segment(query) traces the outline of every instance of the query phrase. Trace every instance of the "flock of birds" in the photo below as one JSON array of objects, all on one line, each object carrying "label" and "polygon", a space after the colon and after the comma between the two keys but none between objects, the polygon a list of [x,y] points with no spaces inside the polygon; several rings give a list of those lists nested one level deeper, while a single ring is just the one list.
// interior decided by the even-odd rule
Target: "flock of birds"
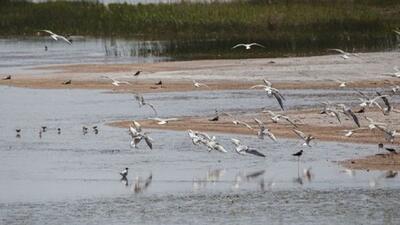
[{"label": "flock of birds", "polygon": [[[365,114],[369,110],[374,107],[380,110],[384,116],[389,116],[391,112],[400,112],[394,108],[390,102],[391,97],[400,91],[400,87],[396,85],[383,92],[377,91],[375,95],[370,96],[358,90],[354,90],[359,96],[359,110],[355,111],[350,107],[344,104],[334,104],[330,102],[323,102],[323,108],[320,113],[336,118],[338,123],[342,123],[342,115],[354,122],[355,128],[353,129],[344,130],[346,137],[350,137],[356,133],[363,130],[376,130],[381,131],[387,141],[393,143],[396,136],[400,136],[400,133],[396,130],[391,128],[391,124],[376,122]],[[243,126],[250,130],[255,132],[258,138],[262,139],[266,136],[274,142],[277,142],[277,138],[267,126],[264,122],[257,118],[253,119],[257,127],[255,128],[248,123],[240,120],[231,114],[226,112],[220,113],[216,110],[216,115],[208,121],[218,121],[221,114],[222,115],[228,116],[236,126]],[[283,113],[273,112],[264,108],[262,112],[269,116],[273,123],[277,123],[282,120],[286,121],[292,126],[291,131],[303,141],[303,146],[311,147],[311,143],[315,137],[300,130],[299,125],[303,123],[298,119],[293,120]],[[228,153],[227,148],[220,143],[216,137],[200,131],[187,130],[189,136],[193,144],[197,146],[204,146],[209,152],[216,151],[223,153]],[[129,127],[128,131],[131,138],[130,146],[133,148],[138,148],[138,144],[143,140],[151,150],[153,147],[153,139],[149,136],[149,132],[144,132],[139,122],[133,120]],[[286,100],[281,91],[274,87],[270,81],[263,79],[263,83],[249,87],[252,89],[262,89],[268,97],[275,98],[281,110],[285,110],[284,102]],[[237,138],[231,138],[231,142],[236,153],[240,155],[251,155],[263,158],[267,156],[259,150],[244,144]],[[152,174],[145,179],[137,179],[134,188],[135,192],[140,192],[148,187],[152,180]],[[141,93],[135,93],[135,99],[138,103],[140,108],[149,106],[156,116],[158,113],[154,105],[146,101]],[[49,30],[41,30],[49,35],[53,39],[57,41],[63,41],[71,45],[72,41],[64,36],[56,34]],[[344,51],[340,49],[327,49],[339,53],[341,58],[348,59],[353,56],[360,57],[358,54]],[[129,81],[121,81],[109,76],[102,76],[102,78],[110,80],[112,85],[118,87],[121,85],[130,85]],[[241,43],[232,47],[232,49],[243,47],[248,51],[253,47],[266,47],[258,43],[253,43],[247,44]],[[179,120],[178,118],[157,118],[150,118],[154,120],[160,125]],[[395,78],[400,78],[400,70],[394,66],[394,71],[389,73],[383,74]],[[120,174],[123,182],[128,185],[127,177],[129,168],[125,168]],[[192,84],[194,88],[209,87],[207,84],[192,80]],[[358,114],[363,114],[368,123],[367,127],[362,127]],[[393,154],[397,154],[395,148],[385,147],[380,143],[379,148],[384,149]],[[305,150],[301,149],[291,155],[299,159]],[[347,81],[334,80],[339,83],[339,88],[343,88],[347,87]],[[39,138],[46,131],[47,127],[43,126],[39,131]],[[84,135],[88,133],[89,128],[84,126],[82,129]],[[95,134],[99,133],[97,126],[93,126],[92,129]],[[17,137],[21,137],[21,129],[16,129]],[[66,85],[71,84],[71,79],[62,83]],[[2,80],[10,80],[12,76],[8,75]],[[136,77],[143,71],[138,71],[132,76]],[[304,173],[310,175],[310,169],[306,169]],[[57,133],[61,135],[61,128],[57,128]],[[158,81],[157,85],[162,85],[162,81]],[[396,34],[400,35],[400,31],[395,30]]]}]

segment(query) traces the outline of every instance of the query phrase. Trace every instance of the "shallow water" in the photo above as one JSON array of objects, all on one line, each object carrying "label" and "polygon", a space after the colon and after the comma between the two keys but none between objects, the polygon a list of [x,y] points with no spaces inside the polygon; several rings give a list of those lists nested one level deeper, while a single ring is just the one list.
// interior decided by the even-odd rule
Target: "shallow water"
[{"label": "shallow water", "polygon": [[[299,163],[291,154],[301,149],[301,141],[281,139],[276,143],[266,140],[259,140],[254,136],[215,134],[220,142],[228,149],[229,153],[208,152],[202,147],[193,146],[185,132],[151,130],[151,137],[155,140],[153,151],[148,150],[144,143],[140,143],[139,149],[130,149],[127,130],[105,126],[106,121],[147,118],[152,115],[149,109],[139,109],[131,94],[112,94],[100,91],[78,90],[34,90],[0,86],[1,117],[6,118],[0,125],[0,181],[0,224],[161,224],[203,224],[207,223],[226,224],[332,224],[399,224],[398,201],[399,177],[387,179],[384,172],[347,171],[335,163],[336,161],[379,152],[375,146],[324,142],[316,142],[312,148],[307,148]],[[146,94],[145,98],[156,105],[162,117],[189,115],[212,115],[215,107],[221,110],[256,110],[261,104],[270,104],[275,110],[277,104],[273,99],[263,98],[259,91],[253,90],[239,91],[171,93]],[[338,100],[350,101],[349,91],[301,90],[286,90],[288,108],[295,108],[314,105],[335,95]],[[242,142],[262,151],[268,157],[241,156],[234,153],[230,141],[232,137],[239,138]],[[146,190],[134,189],[139,177],[142,181],[152,174],[152,181]],[[87,135],[82,134],[81,126],[99,125],[99,134],[95,135],[91,129]],[[121,183],[119,173],[124,167],[129,167],[128,181]],[[46,125],[49,129],[39,139],[38,132],[41,125]],[[311,168],[311,180],[304,176],[303,169]],[[15,128],[22,128],[21,137],[15,138]],[[59,126],[62,130],[60,135],[55,131]]]}]

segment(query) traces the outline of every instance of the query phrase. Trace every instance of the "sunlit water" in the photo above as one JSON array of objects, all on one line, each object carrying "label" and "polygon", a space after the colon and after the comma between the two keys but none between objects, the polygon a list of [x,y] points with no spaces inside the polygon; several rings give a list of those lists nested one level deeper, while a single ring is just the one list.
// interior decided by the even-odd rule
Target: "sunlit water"
[{"label": "sunlit water", "polygon": [[[194,146],[185,132],[151,130],[151,136],[154,140],[154,149],[149,151],[143,142],[137,150],[129,147],[130,138],[126,130],[105,126],[106,122],[130,119],[141,119],[153,116],[151,110],[138,107],[131,94],[111,94],[100,91],[76,90],[34,90],[1,86],[0,91],[1,112],[0,135],[0,224],[207,224],[226,224],[399,224],[400,216],[398,210],[400,184],[397,177],[385,178],[385,172],[345,171],[335,161],[377,153],[377,146],[335,143],[316,141],[312,148],[307,148],[299,163],[291,154],[301,149],[301,141],[281,139],[276,143],[266,140],[259,140],[255,136],[215,134],[220,142],[228,149],[230,153],[207,152],[205,148]],[[200,115],[212,115],[215,108],[224,111],[256,111],[261,104],[277,110],[275,100],[264,97],[258,90],[210,92],[168,93],[146,94],[145,98],[156,106],[162,117]],[[312,106],[327,99],[349,103],[354,98],[348,91],[302,90],[288,90],[283,93],[287,98],[286,106],[291,109]],[[240,138],[243,143],[258,149],[266,155],[265,159],[252,156],[241,156],[233,152],[231,137]],[[147,189],[140,191],[134,189],[138,177],[145,179],[151,174],[153,178]],[[87,135],[82,134],[82,125],[89,126],[99,125],[99,134],[94,134],[91,129]],[[126,167],[130,169],[127,182],[121,182],[119,172]],[[40,139],[38,133],[40,126],[47,126],[48,130]],[[311,168],[312,175],[310,180],[302,174],[305,168]],[[16,128],[22,128],[20,139],[15,137]],[[259,176],[250,178],[254,172],[262,172]],[[56,130],[59,126],[62,130],[60,135]]]}]

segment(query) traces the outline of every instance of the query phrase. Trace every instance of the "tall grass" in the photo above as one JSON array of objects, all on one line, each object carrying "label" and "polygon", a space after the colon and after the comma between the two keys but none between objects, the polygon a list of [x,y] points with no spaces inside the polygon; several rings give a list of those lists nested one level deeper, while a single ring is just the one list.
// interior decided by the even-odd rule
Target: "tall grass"
[{"label": "tall grass", "polygon": [[400,25],[400,2],[392,0],[330,0],[285,0],[281,1],[263,0],[238,1],[226,3],[213,2],[209,3],[191,3],[183,2],[172,4],[139,4],[135,5],[121,4],[111,4],[107,6],[93,2],[66,2],[60,1],[34,4],[22,1],[1,0],[0,9],[0,35],[30,35],[39,29],[49,29],[62,33],[102,36],[102,35],[131,36],[144,36],[148,38],[164,38],[168,37],[179,38],[195,37],[202,38],[224,38],[228,37],[243,38],[278,38],[308,34],[309,36],[322,35],[327,32],[331,35],[339,35],[355,33],[363,34],[382,33]]}]

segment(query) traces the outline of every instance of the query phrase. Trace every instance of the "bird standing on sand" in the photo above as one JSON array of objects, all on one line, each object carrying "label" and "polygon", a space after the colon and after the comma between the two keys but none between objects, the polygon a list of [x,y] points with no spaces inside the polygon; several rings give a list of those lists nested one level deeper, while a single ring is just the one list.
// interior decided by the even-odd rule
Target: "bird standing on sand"
[{"label": "bird standing on sand", "polygon": [[11,75],[8,75],[4,77],[3,76],[2,80],[11,80]]},{"label": "bird standing on sand", "polygon": [[246,50],[250,50],[252,46],[256,46],[264,48],[266,47],[262,45],[257,43],[251,43],[247,44],[243,43],[239,43],[241,44],[238,44],[232,47],[232,49],[234,49],[240,47],[245,47]]},{"label": "bird standing on sand", "polygon": [[61,35],[56,34],[49,30],[41,30],[39,31],[45,32],[49,34],[51,38],[57,41],[59,40],[59,39],[64,41],[68,43],[70,45],[73,43],[68,39],[65,37]]},{"label": "bird standing on sand", "polygon": [[71,78],[70,80],[67,80],[62,83],[64,85],[68,85],[72,83],[72,82]]},{"label": "bird standing on sand", "polygon": [[212,118],[208,120],[210,121],[218,121],[219,119],[219,114],[217,109],[215,109],[215,116]]}]

